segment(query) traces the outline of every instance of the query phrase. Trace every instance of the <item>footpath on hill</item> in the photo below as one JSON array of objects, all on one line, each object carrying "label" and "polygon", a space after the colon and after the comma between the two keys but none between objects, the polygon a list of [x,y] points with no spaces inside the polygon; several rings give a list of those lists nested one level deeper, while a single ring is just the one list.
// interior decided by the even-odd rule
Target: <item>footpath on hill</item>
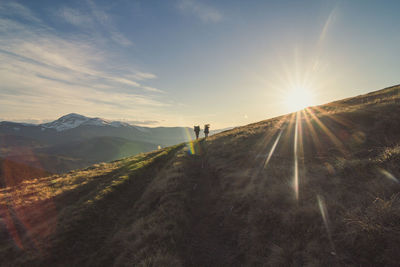
[{"label": "footpath on hill", "polygon": [[[206,140],[202,140],[198,144],[200,148],[198,153],[192,155],[188,155],[184,170],[186,178],[191,179],[189,183],[191,192],[188,214],[190,219],[188,228],[185,235],[183,256],[184,266],[218,266],[237,265],[238,263],[235,240],[235,232],[224,225],[224,213],[220,213],[223,206],[221,196],[223,195],[221,186],[217,174],[210,166],[208,161]],[[230,212],[229,207],[225,212]]]}]

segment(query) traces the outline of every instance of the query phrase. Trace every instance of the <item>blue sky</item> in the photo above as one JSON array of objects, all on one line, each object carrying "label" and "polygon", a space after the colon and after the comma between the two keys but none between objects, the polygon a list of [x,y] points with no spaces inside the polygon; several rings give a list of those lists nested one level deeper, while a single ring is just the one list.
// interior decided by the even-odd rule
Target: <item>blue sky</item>
[{"label": "blue sky", "polygon": [[286,99],[293,88],[302,87],[312,92],[314,105],[371,91],[399,83],[400,65],[400,32],[399,1],[215,1],[186,0],[156,1],[96,1],[92,0],[68,1],[31,1],[0,1],[0,119],[33,122],[47,121],[72,112],[152,126],[186,126],[209,123],[215,128],[247,124],[290,112]]}]

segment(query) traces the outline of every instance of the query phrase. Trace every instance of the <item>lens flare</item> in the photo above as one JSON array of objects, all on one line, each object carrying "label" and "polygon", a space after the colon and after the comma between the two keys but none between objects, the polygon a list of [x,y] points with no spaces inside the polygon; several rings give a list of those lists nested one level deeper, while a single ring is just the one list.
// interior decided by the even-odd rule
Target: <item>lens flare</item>
[{"label": "lens flare", "polygon": [[323,219],[324,225],[327,232],[330,244],[332,250],[331,254],[336,256],[336,252],[335,247],[333,242],[330,228],[330,224],[329,220],[328,213],[323,196],[317,195],[317,198],[318,204],[322,219]]},{"label": "lens flare", "polygon": [[306,110],[302,110],[302,114],[304,117],[304,121],[306,122],[306,126],[308,131],[311,135],[312,137],[312,141],[316,148],[318,155],[323,149],[323,147],[320,140],[319,141],[319,137],[314,127],[310,118],[307,114]]},{"label": "lens flare", "polygon": [[348,153],[346,148],[339,138],[335,136],[335,134],[325,125],[322,122],[313,112],[312,110],[308,109],[306,109],[306,111],[317,124],[320,128],[326,135],[330,140],[339,150],[344,155]]},{"label": "lens flare", "polygon": [[193,138],[189,131],[189,128],[185,127],[185,136],[186,134],[187,145],[188,153],[191,155],[199,154],[200,152],[200,146],[198,141]]},{"label": "lens flare", "polygon": [[[267,166],[274,152],[285,129],[287,125],[286,121],[287,121],[286,117],[282,117],[279,121],[277,121],[274,127],[268,129],[256,149],[255,159],[262,158],[262,162],[256,162],[255,168],[253,169],[254,173],[251,175],[252,179],[258,179],[262,172]],[[273,141],[278,132],[278,135],[275,140],[272,146],[268,151],[269,144]]]},{"label": "lens flare", "polygon": [[299,126],[298,122],[300,114],[299,111],[296,115],[295,133],[294,136],[294,174],[293,183],[295,194],[296,200],[300,199],[299,198],[299,185],[298,164],[298,130]]},{"label": "lens flare", "polygon": [[279,133],[269,153],[268,154],[268,155],[263,166],[265,167],[263,168],[266,168],[272,156],[279,141],[283,131],[283,128]]},{"label": "lens flare", "polygon": [[399,183],[399,180],[391,173],[384,169],[378,169],[380,173],[384,175],[387,178],[397,183]]}]

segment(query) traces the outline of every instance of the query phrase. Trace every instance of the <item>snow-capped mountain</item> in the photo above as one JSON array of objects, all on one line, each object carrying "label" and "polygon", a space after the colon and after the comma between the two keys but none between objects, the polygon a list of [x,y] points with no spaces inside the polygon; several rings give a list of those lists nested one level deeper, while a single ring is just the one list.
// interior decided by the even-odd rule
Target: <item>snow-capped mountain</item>
[{"label": "snow-capped mountain", "polygon": [[75,128],[79,126],[100,126],[123,127],[131,127],[130,124],[118,121],[110,121],[100,118],[90,118],[76,113],[72,113],[61,117],[53,122],[38,125],[45,128],[54,129],[58,131],[63,131]]}]

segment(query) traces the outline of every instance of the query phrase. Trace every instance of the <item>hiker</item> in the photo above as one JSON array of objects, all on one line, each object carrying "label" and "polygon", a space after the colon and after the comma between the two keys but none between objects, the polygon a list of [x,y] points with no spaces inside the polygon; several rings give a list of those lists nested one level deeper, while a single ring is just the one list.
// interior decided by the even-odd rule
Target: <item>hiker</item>
[{"label": "hiker", "polygon": [[209,133],[209,129],[210,125],[209,124],[205,124],[207,125],[204,125],[204,133],[206,138],[207,138]]},{"label": "hiker", "polygon": [[196,135],[196,139],[200,138],[199,137],[200,130],[200,126],[194,126],[194,131]]}]

